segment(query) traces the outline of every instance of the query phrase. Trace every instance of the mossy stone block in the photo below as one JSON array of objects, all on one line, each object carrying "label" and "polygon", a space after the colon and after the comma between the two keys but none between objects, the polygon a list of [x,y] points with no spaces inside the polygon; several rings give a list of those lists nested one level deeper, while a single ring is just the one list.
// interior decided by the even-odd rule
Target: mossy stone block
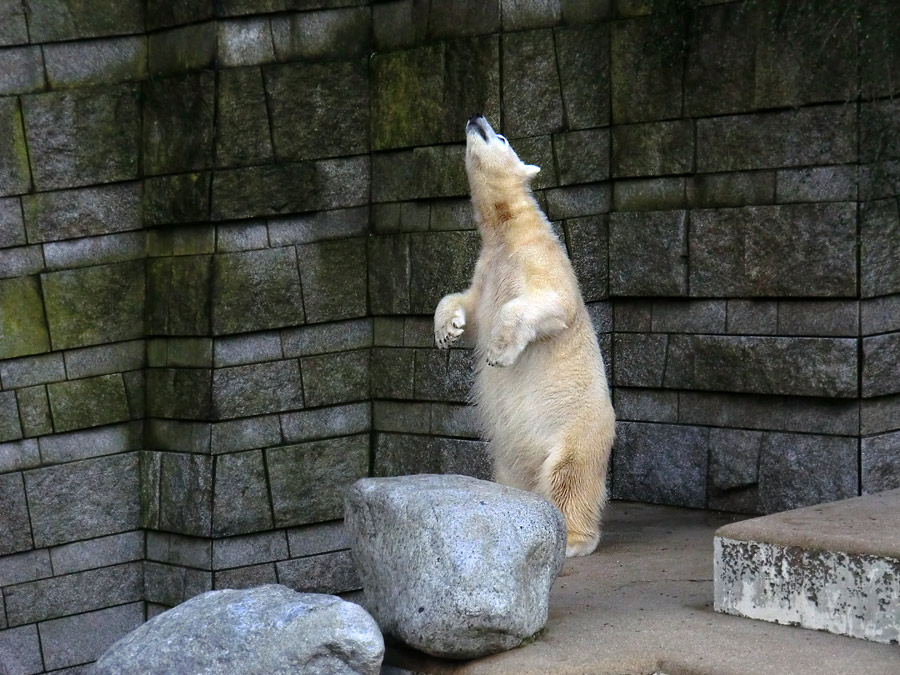
[{"label": "mossy stone block", "polygon": [[98,266],[43,274],[42,282],[53,349],[63,349],[139,338],[143,336],[145,285],[144,264],[139,262]]},{"label": "mossy stone block", "polygon": [[23,123],[18,101],[15,97],[0,98],[0,195],[20,194],[29,191],[31,184],[31,177],[29,167],[28,155],[23,128]]},{"label": "mossy stone block", "polygon": [[601,181],[609,178],[610,174],[609,152],[610,136],[608,129],[593,129],[556,134],[553,139],[559,170],[559,184],[564,185]]},{"label": "mossy stone block", "polygon": [[12,391],[0,392],[0,442],[4,441],[15,440],[22,438],[22,431],[19,419],[19,415],[16,398],[16,393]]},{"label": "mossy stone block", "polygon": [[686,173],[692,171],[694,146],[693,137],[693,126],[691,120],[679,120],[641,124],[616,126],[612,132],[612,172],[617,177],[652,176]]},{"label": "mossy stone block", "polygon": [[368,241],[369,299],[371,312],[377,315],[406,313],[410,311],[410,285],[411,267],[409,235],[392,235],[374,237]]},{"label": "mossy stone block", "polygon": [[121,34],[139,33],[144,31],[144,2],[140,0],[121,0],[109,5],[99,4],[92,0],[68,0],[62,5],[58,2],[43,0],[25,0],[25,7],[27,14],[31,40],[36,43]]},{"label": "mossy stone block", "polygon": [[607,217],[602,215],[568,219],[564,225],[572,263],[584,300],[588,302],[603,299],[608,296],[608,232]]},{"label": "mossy stone block", "polygon": [[358,479],[368,475],[369,459],[369,438],[367,434],[281,447],[267,450],[267,461],[276,527],[282,527],[312,523],[341,518],[343,513],[343,499],[346,489]]},{"label": "mossy stone block", "polygon": [[46,389],[43,385],[21,388],[16,393],[21,420],[23,435],[29,438],[53,433],[52,421]]},{"label": "mossy stone block", "polygon": [[476,231],[449,231],[411,235],[411,263],[412,267],[410,293],[412,313],[431,314],[442,297],[448,293],[464,290],[469,285],[480,247],[480,238]]},{"label": "mossy stone block", "polygon": [[145,174],[151,175],[204,169],[212,165],[215,97],[215,73],[207,70],[175,77],[148,80],[144,85],[143,130],[143,166]]},{"label": "mossy stone block", "polygon": [[869,0],[858,5],[860,64],[860,85],[863,99],[885,96],[897,95],[900,91],[900,82],[892,75],[900,71],[900,37],[895,27],[900,24],[900,5],[892,0]]},{"label": "mossy stone block", "polygon": [[0,359],[6,359],[49,351],[50,343],[38,278],[33,276],[0,280]]},{"label": "mossy stone block", "polygon": [[108,375],[56,383],[47,385],[48,394],[55,430],[62,432],[125,421],[129,419],[129,411],[124,384],[121,374]]},{"label": "mossy stone block", "polygon": [[214,3],[209,0],[182,0],[178,2],[171,2],[171,0],[147,0],[146,7],[146,26],[148,30],[154,30],[165,27],[182,25],[199,22],[213,17],[215,10]]},{"label": "mossy stone block", "polygon": [[217,53],[217,39],[216,22],[208,21],[203,23],[193,24],[169,30],[154,33],[149,36],[149,67],[151,75],[164,74],[178,74],[188,71],[214,67]]},{"label": "mossy stone block", "polygon": [[44,190],[134,179],[138,174],[138,164],[141,122],[139,108],[139,89],[137,84],[124,84],[110,87],[77,89],[24,96],[22,100],[28,146],[36,189]]},{"label": "mossy stone block", "polygon": [[654,296],[678,296],[687,294],[687,220],[685,211],[659,211],[655,212],[630,212],[614,213],[609,216],[609,252],[610,294],[615,295]]},{"label": "mossy stone block", "polygon": [[364,59],[340,62],[281,64],[268,67],[264,69],[276,156],[279,161],[295,161],[325,157],[359,154],[367,151],[368,113],[369,108],[367,67]]},{"label": "mossy stone block", "polygon": [[147,264],[147,328],[151,335],[192,336],[209,335],[210,329],[211,301],[210,292],[212,269],[212,255],[198,255],[169,258],[151,259]]},{"label": "mossy stone block", "polygon": [[146,411],[148,416],[176,419],[199,420],[209,420],[211,408],[211,373],[210,369],[188,368],[183,369],[175,368],[151,368],[146,371]]},{"label": "mossy stone block", "polygon": [[254,450],[218,456],[215,465],[215,483],[212,519],[212,532],[215,537],[229,536],[272,529],[273,523],[262,450]]},{"label": "mossy stone block", "polygon": [[367,310],[366,291],[366,276],[362,272],[366,267],[366,245],[364,240],[356,238],[344,241],[324,242],[297,247],[297,255],[300,262],[300,275],[303,291],[303,298],[307,322],[317,322],[350,318],[366,315]]},{"label": "mossy stone block", "polygon": [[302,162],[217,171],[213,179],[211,214],[212,220],[222,220],[248,218],[314,210],[318,205],[318,196],[316,188],[317,174],[315,164],[308,162]]},{"label": "mossy stone block", "polygon": [[142,228],[141,209],[141,185],[135,182],[25,195],[22,200],[25,224],[29,242],[48,242],[121,232],[138,230]]},{"label": "mossy stone block", "polygon": [[28,32],[22,3],[18,0],[0,0],[0,46],[23,44],[28,43]]},{"label": "mossy stone block", "polygon": [[116,83],[143,79],[147,73],[147,38],[143,36],[128,37],[48,45],[44,47],[44,55],[49,83],[53,88],[76,87]]},{"label": "mossy stone block", "polygon": [[504,34],[503,39],[503,91],[505,127],[504,133],[511,138],[550,133],[563,130],[563,114],[562,97],[553,36],[551,29]]},{"label": "mossy stone block", "polygon": [[228,69],[220,71],[218,89],[218,116],[216,150],[217,167],[257,165],[272,162],[274,158],[262,73],[257,67]]},{"label": "mossy stone block", "polygon": [[144,183],[143,210],[146,225],[154,225],[191,223],[208,221],[210,209],[209,201],[211,173],[189,173],[184,174],[149,178]]},{"label": "mossy stone block", "polygon": [[312,407],[365,400],[369,398],[369,350],[356,350],[352,351],[308,357],[301,360],[301,366],[303,377],[305,403],[308,407]]},{"label": "mossy stone block", "polygon": [[296,13],[272,19],[272,37],[278,61],[294,61],[356,57],[366,56],[371,52],[372,32],[372,11],[365,6],[310,12]]},{"label": "mossy stone block", "polygon": [[160,491],[159,524],[161,529],[179,534],[210,537],[212,518],[213,468],[213,460],[211,456],[185,453],[167,453],[161,453],[160,468]]},{"label": "mossy stone block", "polygon": [[9,48],[0,50],[0,95],[27,93],[40,90],[45,87],[44,78],[44,65],[41,48],[37,46],[32,47]]},{"label": "mossy stone block", "polygon": [[295,360],[287,360],[217,369],[213,375],[213,404],[215,419],[229,419],[267,413],[301,409],[303,405],[302,385],[299,363]]},{"label": "mossy stone block", "polygon": [[4,531],[4,535],[0,540],[0,555],[5,555],[34,548],[22,475],[19,471],[0,475],[0,530]]},{"label": "mossy stone block", "polygon": [[[608,125],[610,121],[609,91],[610,87],[609,38],[609,24],[585,26],[573,25],[554,30],[562,94],[570,129],[580,129]],[[599,4],[578,2],[578,5]]]},{"label": "mossy stone block", "polygon": [[442,145],[427,147],[419,147],[409,150],[373,154],[372,159],[372,201],[380,202],[467,195],[469,191],[465,167],[465,145]]},{"label": "mossy stone block", "polygon": [[213,278],[212,327],[215,335],[253,331],[300,324],[304,319],[304,307],[294,247],[277,248],[215,255],[213,265]]},{"label": "mossy stone block", "polygon": [[0,198],[0,248],[10,247],[22,245],[26,243],[26,241],[21,204],[19,198]]}]

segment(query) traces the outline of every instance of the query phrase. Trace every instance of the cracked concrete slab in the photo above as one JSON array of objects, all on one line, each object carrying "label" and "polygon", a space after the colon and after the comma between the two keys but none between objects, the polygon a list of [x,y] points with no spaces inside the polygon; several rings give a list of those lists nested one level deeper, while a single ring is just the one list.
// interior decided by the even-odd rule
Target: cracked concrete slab
[{"label": "cracked concrete slab", "polygon": [[648,675],[659,672],[669,675],[782,675],[824,672],[867,675],[896,675],[900,670],[899,648],[822,632],[746,619],[713,612],[713,540],[716,529],[743,517],[729,514],[614,501],[608,508],[603,538],[596,554],[567,561],[551,593],[550,617],[545,631],[530,645],[483,659],[457,662],[437,660],[393,646],[387,650],[385,674],[426,673],[430,675]]}]

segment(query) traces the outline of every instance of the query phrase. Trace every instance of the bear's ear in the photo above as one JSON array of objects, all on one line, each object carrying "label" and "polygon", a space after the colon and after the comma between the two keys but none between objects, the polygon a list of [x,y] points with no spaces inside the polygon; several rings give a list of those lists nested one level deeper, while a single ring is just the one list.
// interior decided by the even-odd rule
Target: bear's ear
[{"label": "bear's ear", "polygon": [[523,167],[523,174],[526,180],[530,180],[534,178],[541,170],[539,166],[526,164]]}]

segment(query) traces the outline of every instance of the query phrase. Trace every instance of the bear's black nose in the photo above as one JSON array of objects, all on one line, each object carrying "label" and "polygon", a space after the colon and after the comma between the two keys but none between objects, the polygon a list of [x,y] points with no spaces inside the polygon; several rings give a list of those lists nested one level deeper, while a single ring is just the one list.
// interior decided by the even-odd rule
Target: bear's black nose
[{"label": "bear's black nose", "polygon": [[479,118],[483,117],[483,113],[477,112],[472,114],[468,120],[468,122],[473,122]]}]

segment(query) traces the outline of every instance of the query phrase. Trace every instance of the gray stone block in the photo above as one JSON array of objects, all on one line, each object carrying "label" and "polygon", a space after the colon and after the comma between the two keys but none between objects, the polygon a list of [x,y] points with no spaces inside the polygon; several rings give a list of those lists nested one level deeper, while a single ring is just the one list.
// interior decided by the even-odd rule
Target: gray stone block
[{"label": "gray stone block", "polygon": [[18,585],[4,590],[9,625],[14,626],[53,619],[121,604],[142,601],[143,587],[142,563],[132,562]]},{"label": "gray stone block", "polygon": [[838,397],[856,397],[858,392],[857,375],[856,340],[837,338],[805,338],[693,335],[674,335],[669,338],[664,386],[670,388],[807,396]]},{"label": "gray stone block", "polygon": [[434,0],[430,5],[428,19],[429,37],[439,39],[500,32],[501,24],[501,9],[500,2],[496,0],[485,2],[481,0]]},{"label": "gray stone block", "polygon": [[146,21],[147,29],[152,31],[160,28],[197,22],[214,17],[214,7],[206,0],[187,0],[183,2],[173,4],[167,0],[147,0]]},{"label": "gray stone block", "polygon": [[217,228],[216,247],[217,252],[232,252],[267,248],[269,244],[267,223],[263,222],[254,223],[219,224]]},{"label": "gray stone block", "polygon": [[382,401],[376,400],[373,404],[373,429],[379,431],[428,434],[430,430],[431,407],[429,403]]},{"label": "gray stone block", "polygon": [[900,125],[897,120],[899,108],[895,100],[890,99],[874,101],[862,105],[860,112],[860,160],[864,162],[878,162],[879,160],[900,158],[900,145],[896,138]]},{"label": "gray stone block", "polygon": [[119,234],[58,242],[48,242],[43,245],[43,255],[48,270],[55,270],[131,261],[145,258],[147,252],[146,235],[138,231]]},{"label": "gray stone block", "polygon": [[743,171],[736,173],[699,174],[686,181],[686,198],[690,206],[704,208],[771,204],[775,202],[776,171]]},{"label": "gray stone block", "polygon": [[94,89],[79,89],[30,95],[22,98],[29,153],[35,185],[38,190],[45,190],[135,179],[138,175],[139,139],[141,125],[138,86],[131,83]]},{"label": "gray stone block", "polygon": [[297,262],[294,249],[290,247],[216,255],[213,259],[213,285],[212,320],[213,332],[217,335],[273,328],[301,323],[304,319],[304,305],[301,293],[301,280],[297,270]]},{"label": "gray stone block", "polygon": [[47,76],[51,87],[56,88],[77,87],[117,83],[144,79],[147,74],[148,55],[147,38],[143,36],[44,45],[44,54]]},{"label": "gray stone block", "polygon": [[617,436],[613,457],[613,498],[702,508],[706,507],[706,492],[709,440],[709,429],[700,427],[622,422],[617,425]]},{"label": "gray stone block", "polygon": [[[266,92],[271,117],[273,139],[276,158],[282,162],[358,154],[368,150],[367,137],[369,102],[365,62],[359,60],[323,64],[300,63],[271,66],[264,69]],[[296,113],[301,108],[305,112],[299,119]]]},{"label": "gray stone block", "polygon": [[39,0],[26,0],[25,6],[29,21],[29,34],[33,42],[50,42],[63,40],[121,34],[138,33],[144,31],[144,4],[138,0],[125,0],[110,8],[100,8],[93,3],[80,1],[69,3],[64,12],[52,3],[46,3]]},{"label": "gray stone block", "polygon": [[371,346],[373,341],[372,320],[367,318],[325,324],[305,326],[281,331],[281,338],[284,354],[286,358],[357,349]]},{"label": "gray stone block", "polygon": [[608,129],[593,129],[595,130],[576,131],[553,135],[553,141],[559,172],[559,181],[561,185],[592,182],[608,179],[610,175],[609,151],[610,135]]},{"label": "gray stone block", "polygon": [[501,0],[502,22],[505,31],[539,28],[556,25],[561,22],[561,13],[560,0]]},{"label": "gray stone block", "polygon": [[412,150],[374,154],[371,159],[372,171],[372,202],[379,202],[429,198],[462,196],[468,194],[468,184],[464,168],[464,145],[445,145],[432,147],[417,147]]},{"label": "gray stone block", "polygon": [[900,212],[895,198],[862,204],[860,219],[860,292],[862,297],[867,297],[900,292],[900,271],[895,263],[900,255]]},{"label": "gray stone block", "polygon": [[303,376],[303,387],[304,401],[307,407],[315,407],[368,399],[370,390],[370,370],[368,349],[301,358],[301,369]]},{"label": "gray stone block", "polygon": [[0,278],[13,277],[22,277],[43,272],[44,265],[40,245],[7,249],[0,249]]},{"label": "gray stone block", "polygon": [[440,456],[442,474],[466,475],[483,480],[490,480],[492,475],[492,461],[486,442],[478,440],[469,440],[448,438],[446,439],[437,439],[434,443]]},{"label": "gray stone block", "polygon": [[454,199],[450,200],[431,200],[430,230],[468,230],[475,229],[476,225],[471,202],[467,199]]},{"label": "gray stone block", "polygon": [[50,557],[55,576],[73,573],[106,566],[144,559],[144,533],[139,530],[129,532],[50,548]]},{"label": "gray stone block", "polygon": [[411,235],[410,244],[411,271],[410,290],[410,308],[412,313],[425,314],[432,313],[440,300],[447,293],[465,290],[469,286],[480,247],[480,238],[476,232],[437,232],[433,233]]},{"label": "gray stone block", "polygon": [[5,322],[0,330],[0,359],[6,359],[49,351],[50,343],[37,276],[0,280],[0,315],[17,317],[16,323]]},{"label": "gray stone block", "polygon": [[[894,295],[864,300],[860,304],[860,328],[862,335],[869,335],[900,330],[900,295]],[[0,366],[0,374],[2,374],[2,366]]]},{"label": "gray stone block", "polygon": [[682,111],[683,54],[686,29],[684,14],[667,13],[656,16],[641,17],[611,24],[611,79],[612,118],[615,124],[681,117]]},{"label": "gray stone block", "polygon": [[610,294],[615,295],[650,295],[675,296],[687,294],[687,220],[685,211],[665,211],[661,212],[632,212],[611,214],[609,224]]},{"label": "gray stone block", "polygon": [[137,183],[121,183],[113,185],[82,188],[74,190],[41,193],[25,196],[22,203],[26,228],[29,242],[57,242],[61,240],[142,229],[141,206],[141,185]]},{"label": "gray stone block", "polygon": [[325,159],[315,162],[316,177],[315,190],[317,195],[316,208],[325,210],[361,206],[369,203],[371,191],[370,166],[370,155],[361,155],[354,157],[344,157],[332,159]]},{"label": "gray stone block", "polygon": [[368,475],[369,461],[369,449],[368,434],[320,441],[266,450],[268,475],[275,515],[275,526],[280,527],[311,523],[338,518],[342,513],[344,495],[346,488],[359,478]]},{"label": "gray stone block", "polygon": [[202,570],[212,570],[212,540],[205,537],[193,537],[150,530],[146,532],[146,560],[165,563],[172,565],[196,568]]},{"label": "gray stone block", "polygon": [[616,386],[661,388],[666,372],[666,359],[669,337],[665,335],[614,333],[613,338],[613,381]]},{"label": "gray stone block", "polygon": [[16,440],[22,438],[22,430],[20,425],[16,394],[12,391],[0,393],[0,441]]},{"label": "gray stone block", "polygon": [[754,109],[755,51],[760,10],[754,12],[749,5],[722,4],[706,7],[697,7],[693,13],[688,34],[687,55],[684,79],[684,115],[697,116],[741,112]]},{"label": "gray stone block", "polygon": [[143,601],[44,622],[40,626],[41,641],[45,667],[53,669],[90,662],[102,655],[112,644],[140,625],[144,620],[144,612]]},{"label": "gray stone block", "polygon": [[759,481],[758,468],[762,445],[765,434],[761,432],[714,428],[709,431],[709,479],[711,486],[719,490],[730,490],[754,485]]},{"label": "gray stone block", "polygon": [[369,276],[368,281],[370,310],[374,314],[384,314],[405,313],[410,311],[410,279],[411,273],[410,240],[408,235],[396,235],[394,236],[378,236],[370,239],[367,248]]},{"label": "gray stone block", "polygon": [[147,280],[147,313],[148,335],[207,335],[210,330],[212,256],[185,256],[174,258],[152,259],[146,264]]},{"label": "gray stone block", "polygon": [[858,173],[859,177],[858,187],[860,198],[865,200],[887,198],[900,193],[900,161],[884,161],[860,165]]},{"label": "gray stone block", "polygon": [[26,496],[21,473],[0,474],[0,524],[5,535],[0,543],[0,556],[29,549],[34,545],[30,529],[28,508],[26,504]]},{"label": "gray stone block", "polygon": [[272,18],[272,34],[275,52],[279,61],[299,61],[315,59],[329,59],[368,56],[371,50],[372,34],[372,15],[365,7],[296,13]]},{"label": "gray stone block", "polygon": [[213,540],[213,569],[218,570],[283,560],[289,558],[288,540],[284,531],[275,531]]},{"label": "gray stone block", "polygon": [[285,218],[270,219],[268,224],[269,240],[272,246],[282,246],[294,244],[307,244],[320,241],[364,236],[368,234],[368,208],[341,209],[332,211],[321,211]]},{"label": "gray stone block", "polygon": [[64,353],[67,376],[72,379],[81,378],[110,373],[128,371],[143,368],[145,364],[145,344],[143,340],[132,341],[68,351]]},{"label": "gray stone block", "polygon": [[227,536],[272,528],[273,523],[262,451],[253,450],[246,452],[227,454],[217,457],[215,465],[215,487],[213,501],[212,524],[212,534],[216,537]]},{"label": "gray stone block", "polygon": [[794,106],[823,101],[850,101],[857,93],[857,24],[855,19],[847,14],[845,4],[839,0],[825,0],[814,7],[803,5],[785,7],[775,12],[762,3],[759,8],[760,24],[756,43],[754,81],[755,87],[754,104],[759,108],[769,108]]},{"label": "gray stone block", "polygon": [[414,379],[416,352],[410,349],[377,348],[372,350],[371,365],[371,379],[372,395],[376,398],[414,398]]},{"label": "gray stone block", "polygon": [[893,489],[900,487],[900,431],[861,439],[861,485],[863,494],[871,494]]},{"label": "gray stone block", "polygon": [[23,245],[26,243],[24,224],[20,200],[17,198],[0,198],[0,247],[7,247]]},{"label": "gray stone block", "polygon": [[0,560],[0,586],[11,586],[53,576],[53,571],[47,549],[40,549],[17,554],[5,555]]},{"label": "gray stone block", "polygon": [[18,405],[22,428],[22,435],[27,438],[52,433],[53,429],[49,405],[45,386],[38,386],[19,389],[15,393]]},{"label": "gray stone block", "polygon": [[876,2],[868,2],[861,6],[859,15],[860,85],[865,98],[895,94],[898,86],[888,77],[888,73],[895,72],[900,65],[900,59],[895,50],[890,48],[896,38],[893,28],[900,14],[898,6],[889,0],[880,0]]},{"label": "gray stone block", "polygon": [[616,332],[650,332],[652,320],[652,302],[648,300],[617,299],[613,303],[613,326]]},{"label": "gray stone block", "polygon": [[385,346],[403,346],[405,321],[403,317],[373,317],[373,340],[374,346],[380,347]]},{"label": "gray stone block", "polygon": [[855,294],[857,268],[856,259],[856,204],[845,203],[755,207],[736,209],[696,210],[691,212],[690,259],[690,289],[692,295],[709,297],[736,296],[851,296]]},{"label": "gray stone block", "polygon": [[249,566],[214,572],[213,577],[213,585],[215,590],[228,589],[248,589],[264,585],[277,583],[277,576],[275,563],[264,563],[262,564]]},{"label": "gray stone block", "polygon": [[616,387],[614,391],[615,410],[617,419],[625,421],[662,422],[674,423],[678,421],[678,393],[670,391]]},{"label": "gray stone block", "polygon": [[144,182],[145,188],[143,206],[145,222],[149,225],[188,223],[209,220],[210,198],[209,188],[211,177],[209,173],[192,173],[172,176],[150,177]]},{"label": "gray stone block", "polygon": [[274,158],[262,74],[258,68],[230,68],[219,72],[217,95],[218,120],[216,134],[216,163],[221,167],[253,165],[272,162]]},{"label": "gray stone block", "polygon": [[350,542],[346,535],[346,531],[342,521],[336,521],[331,523],[325,523],[296,528],[287,530],[289,548],[291,558],[303,557],[350,548]]},{"label": "gray stone block", "polygon": [[[103,656],[93,670],[98,674],[153,671],[182,672],[193,669],[199,672],[221,668],[230,672],[282,675],[299,670],[333,672],[343,671],[371,675],[378,673],[384,652],[384,642],[373,619],[359,606],[334,597],[296,594],[283,586],[271,585],[244,591],[225,590],[207,593],[181,606],[157,616],[118,643]],[[219,645],[230,645],[225,656]],[[243,617],[239,624],[234,621],[235,616]]]},{"label": "gray stone block", "polygon": [[37,442],[38,441],[31,439],[24,440],[0,444],[0,474],[32,468],[38,466],[41,462]]},{"label": "gray stone block", "polygon": [[433,439],[426,436],[385,433],[379,432],[374,434],[374,459],[372,475],[377,476],[395,476],[419,474],[441,474],[441,459],[440,451]]},{"label": "gray stone block", "polygon": [[217,53],[217,37],[215,21],[200,23],[154,33],[149,36],[149,68],[152,75],[170,74],[213,67]]},{"label": "gray stone block", "polygon": [[246,218],[255,218],[297,211],[307,211],[318,207],[316,187],[316,167],[308,162],[244,168],[217,172],[213,180],[211,214],[213,220],[224,220]]},{"label": "gray stone block", "polygon": [[860,401],[860,412],[859,433],[864,435],[881,433],[900,429],[900,425],[897,421],[900,417],[900,395],[888,395],[888,396],[872,399],[864,399]]},{"label": "gray stone block", "polygon": [[820,106],[780,112],[768,112],[701,119],[696,122],[696,143],[697,171],[704,172],[728,171],[848,163],[856,160],[856,115],[852,106]]},{"label": "gray stone block", "polygon": [[299,365],[296,361],[290,360],[217,369],[213,372],[212,393],[213,412],[217,420],[298,409],[303,407],[303,390]]},{"label": "gray stone block", "polygon": [[552,32],[548,30],[504,34],[502,43],[503,77],[502,89],[505,106],[506,133],[512,138],[557,132],[561,130],[564,124],[561,89]]},{"label": "gray stone block", "polygon": [[613,186],[613,197],[614,211],[651,211],[674,210],[684,208],[686,204],[685,187],[686,181],[684,177],[675,178],[658,178],[616,181]]},{"label": "gray stone block", "polygon": [[173,77],[148,80],[144,87],[143,122],[143,148],[142,161],[144,173],[150,175],[205,169],[212,165],[214,132],[215,74],[210,70]]},{"label": "gray stone block", "polygon": [[610,120],[609,97],[610,78],[609,65],[609,25],[583,26],[570,18],[569,8],[576,8],[580,11],[595,9],[603,2],[586,3],[576,0],[563,0],[563,10],[569,26],[556,29],[554,33],[562,95],[569,127],[575,129],[608,125]]},{"label": "gray stone block", "polygon": [[158,603],[170,607],[180,604],[193,597],[212,589],[212,572],[182,567],[145,562],[145,585],[146,601],[153,603]]},{"label": "gray stone block", "polygon": [[427,32],[428,12],[429,8],[411,0],[397,0],[392,2],[378,3],[372,6],[373,13],[372,17],[374,42],[375,49],[382,52],[405,47],[411,47],[424,41]]},{"label": "gray stone block", "polygon": [[23,44],[28,42],[28,34],[23,4],[18,0],[3,0],[0,4],[0,46]]},{"label": "gray stone block", "polygon": [[365,315],[366,311],[366,277],[358,272],[366,266],[365,241],[360,238],[344,241],[326,242],[302,246],[297,249],[306,318],[311,322],[342,319]]},{"label": "gray stone block", "polygon": [[445,352],[434,349],[416,349],[415,398],[422,400],[458,402],[467,402],[474,382],[474,369],[475,355],[473,350],[464,350],[456,349]]},{"label": "gray stone block", "polygon": [[41,673],[44,669],[37,625],[28,625],[20,628],[3,630],[0,634],[0,652],[2,660],[0,664],[10,672],[21,673]]},{"label": "gray stone block", "polygon": [[57,383],[48,385],[48,396],[56,431],[62,432],[125,421],[130,418],[123,380],[121,374],[116,374]]},{"label": "gray stone block", "polygon": [[208,419],[211,412],[211,392],[210,369],[171,369],[149,369],[146,374],[147,380],[146,396],[147,402],[147,414],[151,416],[179,419]]},{"label": "gray stone block", "polygon": [[44,78],[44,63],[40,47],[35,46],[31,47],[19,47],[0,50],[0,95],[27,93],[43,89],[45,85]]},{"label": "gray stone block", "polygon": [[779,203],[806,202],[851,201],[857,198],[857,168],[852,166],[834,166],[784,170],[776,172],[776,198]]},{"label": "gray stone block", "polygon": [[134,529],[139,525],[138,453],[127,453],[34,470],[25,473],[25,484],[29,497],[29,507],[36,546],[45,546],[65,543],[80,538],[94,537]]},{"label": "gray stone block", "polygon": [[844,400],[829,398],[803,398],[783,396],[755,396],[732,394],[697,392],[679,392],[679,421],[683,423],[709,426],[812,433],[836,434],[851,436],[857,434],[860,426],[859,404],[854,400]]},{"label": "gray stone block", "polygon": [[160,469],[159,528],[165,530],[188,535],[209,537],[211,530],[213,489],[213,460],[210,456],[166,452],[161,454]]},{"label": "gray stone block", "polygon": [[[765,434],[761,447],[759,465],[759,512],[770,513],[857,496],[858,480],[857,441],[853,438],[836,437],[801,434]],[[811,466],[817,467],[815,471],[809,471]]]},{"label": "gray stone block", "polygon": [[211,453],[216,454],[267,447],[279,444],[281,440],[281,430],[277,414],[259,417],[212,424],[211,443]]},{"label": "gray stone block", "polygon": [[862,339],[861,379],[862,396],[867,398],[881,395],[898,393],[900,389],[900,359],[896,358],[900,350],[900,333],[891,333]]},{"label": "gray stone block", "polygon": [[248,66],[271,62],[275,60],[275,55],[272,32],[269,19],[265,17],[255,17],[253,18],[221,21],[217,22],[217,58],[219,63],[227,67]]},{"label": "gray stone block", "polygon": [[32,184],[29,166],[29,157],[23,129],[23,121],[17,97],[5,97],[0,99],[0,195],[20,194],[30,190]]},{"label": "gray stone block", "polygon": [[300,592],[308,592],[334,594],[360,590],[362,586],[356,563],[350,551],[347,550],[311,556],[275,563],[280,583]]},{"label": "gray stone block", "polygon": [[778,304],[778,335],[839,336],[853,337],[859,334],[860,320],[860,303],[854,300],[781,300]]},{"label": "gray stone block", "polygon": [[143,443],[142,424],[126,423],[82,431],[55,434],[38,439],[43,464],[54,464],[125,452],[141,450]]},{"label": "gray stone block", "polygon": [[724,333],[726,326],[726,302],[721,300],[660,300],[652,302],[652,332],[679,333]]},{"label": "gray stone block", "polygon": [[694,158],[694,139],[693,124],[691,120],[672,121],[616,126],[612,132],[612,174],[617,177],[654,176],[687,173],[692,170]]},{"label": "gray stone block", "polygon": [[734,334],[767,335],[778,333],[778,300],[754,300],[728,299],[727,304],[727,332]]},{"label": "gray stone block", "polygon": [[284,440],[289,443],[341,436],[346,436],[368,432],[371,427],[371,416],[369,402],[361,402],[352,404],[298,412],[281,415],[281,423]]}]

